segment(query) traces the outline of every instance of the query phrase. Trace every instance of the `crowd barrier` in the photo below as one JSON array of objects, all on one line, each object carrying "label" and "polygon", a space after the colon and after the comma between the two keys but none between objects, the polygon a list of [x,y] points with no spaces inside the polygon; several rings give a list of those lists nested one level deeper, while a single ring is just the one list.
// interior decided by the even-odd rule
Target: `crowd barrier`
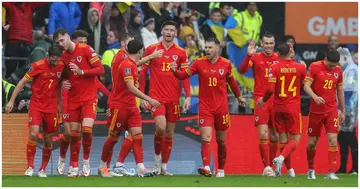
[{"label": "crowd barrier", "polygon": [[[253,116],[247,115],[231,115],[231,119],[232,125],[227,134],[227,160],[225,168],[226,173],[231,174],[262,174],[263,168],[258,147],[258,136],[256,127],[254,127],[254,120]],[[26,155],[26,148],[28,132],[27,125],[27,114],[3,114],[2,118],[3,122],[2,129],[2,168],[3,174],[23,174],[27,166]],[[176,174],[196,174],[197,167],[202,165],[200,153],[201,142],[197,125],[197,115],[190,115],[183,118],[179,121],[175,130],[175,138],[173,152],[169,162],[169,169]],[[96,174],[102,147],[107,135],[106,122],[105,115],[98,115],[94,128],[94,136],[91,157],[92,174]],[[307,170],[306,150],[307,136],[307,116],[303,117],[304,130],[302,138],[298,146],[292,157],[292,164],[297,174],[304,174]],[[150,115],[143,115],[144,149],[144,161],[146,166],[152,167],[153,155],[153,142],[154,124]],[[323,131],[317,147],[317,151],[315,161],[315,166],[317,173],[326,173],[328,170],[327,152],[328,152],[326,136]],[[53,155],[49,163],[47,171],[48,174],[56,174],[56,166],[59,153],[59,139],[63,136],[59,133],[53,137],[54,147]],[[39,168],[41,161],[42,146],[41,135],[39,135],[38,145],[35,161],[35,171]],[[136,167],[132,154],[125,162],[133,172]],[[116,160],[120,147],[121,141],[114,147],[113,164]],[[212,152],[217,152],[217,147],[215,137],[213,137],[212,146]],[[348,169],[352,165],[350,156],[349,156]],[[216,153],[212,153],[213,159],[217,159]],[[211,166],[216,169],[217,165],[216,163]],[[283,166],[284,174],[286,171],[285,165]]]}]

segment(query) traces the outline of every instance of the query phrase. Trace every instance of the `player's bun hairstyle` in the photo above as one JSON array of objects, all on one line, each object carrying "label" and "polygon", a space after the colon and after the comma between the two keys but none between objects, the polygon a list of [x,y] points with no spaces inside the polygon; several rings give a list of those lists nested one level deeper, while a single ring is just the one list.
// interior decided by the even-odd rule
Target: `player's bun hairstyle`
[{"label": "player's bun hairstyle", "polygon": [[[126,33],[124,34],[119,37],[119,41],[122,42],[120,41],[125,41],[130,38],[135,38],[134,35],[133,35],[129,33]],[[116,35],[114,31],[115,37]]]},{"label": "player's bun hairstyle", "polygon": [[274,38],[275,40],[275,36],[271,33],[267,31],[263,34],[263,35],[261,39],[265,38],[263,37],[270,38]]},{"label": "player's bun hairstyle", "polygon": [[84,37],[88,38],[89,35],[88,32],[87,32],[83,30],[75,30],[71,36],[72,39],[75,39],[79,37]]},{"label": "player's bun hairstyle", "polygon": [[340,60],[340,53],[336,50],[338,49],[328,49],[326,56],[326,59],[331,62],[334,63],[338,63]]},{"label": "player's bun hairstyle", "polygon": [[220,45],[220,41],[216,38],[209,38],[205,41],[208,42],[213,42],[217,45]]},{"label": "player's bun hairstyle", "polygon": [[60,28],[56,30],[53,35],[53,38],[54,42],[59,35],[63,35],[67,34],[67,30],[63,28]]},{"label": "player's bun hairstyle", "polygon": [[62,51],[60,47],[58,45],[54,44],[49,48],[48,52],[48,56],[54,56],[61,57],[62,55]]},{"label": "player's bun hairstyle", "polygon": [[128,53],[131,54],[137,54],[142,48],[143,50],[143,43],[140,41],[136,39],[132,40],[128,43]]},{"label": "player's bun hairstyle", "polygon": [[285,57],[289,54],[290,50],[290,46],[286,43],[282,43],[284,44],[280,44],[277,48],[278,52],[281,57]]},{"label": "player's bun hairstyle", "polygon": [[173,26],[177,29],[178,24],[176,22],[169,20],[168,20],[164,22],[163,23],[161,27],[162,29],[166,26],[168,25],[172,25]]},{"label": "player's bun hairstyle", "polygon": [[221,9],[219,8],[213,8],[211,11],[210,15],[214,14],[215,13],[220,13],[221,15]]}]

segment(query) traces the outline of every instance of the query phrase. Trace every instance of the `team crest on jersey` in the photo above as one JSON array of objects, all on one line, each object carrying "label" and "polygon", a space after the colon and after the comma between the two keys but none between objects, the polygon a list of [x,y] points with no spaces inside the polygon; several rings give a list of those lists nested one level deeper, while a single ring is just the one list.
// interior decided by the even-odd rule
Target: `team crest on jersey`
[{"label": "team crest on jersey", "polygon": [[156,108],[154,106],[151,111],[154,112],[156,111]]},{"label": "team crest on jersey", "polygon": [[82,58],[82,56],[77,56],[76,59],[79,63],[81,62]]},{"label": "team crest on jersey", "polygon": [[225,74],[224,73],[224,69],[219,69],[220,76],[221,75]]},{"label": "team crest on jersey", "polygon": [[126,68],[124,72],[126,76],[127,75],[131,75],[131,68]]},{"label": "team crest on jersey", "polygon": [[121,123],[117,123],[116,127],[117,126],[119,129],[121,127]]},{"label": "team crest on jersey", "polygon": [[255,121],[258,122],[259,120],[259,116],[257,116],[256,118],[255,116]]},{"label": "team crest on jersey", "polygon": [[129,56],[127,54],[124,54],[123,59],[125,59]]},{"label": "team crest on jersey", "polygon": [[334,76],[337,80],[338,78],[338,73],[334,73]]},{"label": "team crest on jersey", "polygon": [[60,78],[61,76],[61,72],[57,72],[57,77]]},{"label": "team crest on jersey", "polygon": [[28,120],[30,122],[32,122],[32,117],[29,117]]},{"label": "team crest on jersey", "polygon": [[178,56],[177,55],[173,55],[173,59],[175,62],[178,58]]},{"label": "team crest on jersey", "polygon": [[202,124],[204,123],[204,119],[200,119],[199,123],[200,121],[200,124]]}]

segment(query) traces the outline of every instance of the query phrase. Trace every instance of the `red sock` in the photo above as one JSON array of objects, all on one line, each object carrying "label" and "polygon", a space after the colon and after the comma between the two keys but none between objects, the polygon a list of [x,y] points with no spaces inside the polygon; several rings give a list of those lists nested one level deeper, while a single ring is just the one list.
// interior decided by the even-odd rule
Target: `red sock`
[{"label": "red sock", "polygon": [[70,142],[70,138],[66,138],[63,134],[62,137],[60,140],[60,157],[62,158],[66,158],[66,153],[68,149]]},{"label": "red sock", "polygon": [[278,147],[278,142],[276,141],[277,142],[270,141],[269,148],[269,163],[271,167],[273,164],[272,162],[273,160],[276,156],[277,151]]},{"label": "red sock", "polygon": [[127,156],[131,150],[133,146],[133,140],[131,136],[132,135],[128,135],[124,140],[121,147],[117,162],[124,163],[125,160]]},{"label": "red sock", "polygon": [[294,140],[290,140],[290,141],[285,147],[282,153],[280,154],[285,158],[286,158],[295,151],[296,148],[298,143],[296,143],[298,142]]},{"label": "red sock", "polygon": [[70,151],[70,163],[73,168],[77,168],[78,166],[78,162],[80,150],[80,131],[74,130],[72,130],[71,133]]},{"label": "red sock", "polygon": [[206,166],[210,166],[210,141],[202,141],[201,146],[201,153],[204,167]]},{"label": "red sock", "polygon": [[83,136],[82,140],[83,152],[83,158],[84,160],[88,160],[90,158],[90,154],[92,142],[92,127],[88,126],[83,126],[82,129]]},{"label": "red sock", "polygon": [[163,136],[163,134],[156,132],[155,131],[154,140],[154,147],[155,153],[156,155],[160,155],[162,147],[161,147]]},{"label": "red sock", "polygon": [[51,156],[52,150],[52,144],[51,146],[47,148],[47,147],[44,146],[43,148],[42,155],[42,161],[39,171],[42,169],[45,171],[48,164],[49,160]]},{"label": "red sock", "polygon": [[310,169],[314,169],[314,160],[316,152],[316,151],[315,147],[314,149],[311,149],[307,148],[307,154],[308,168]]},{"label": "red sock", "polygon": [[265,168],[266,167],[270,165],[269,162],[269,146],[268,139],[260,139],[259,150],[260,148],[260,154]]},{"label": "red sock", "polygon": [[162,163],[168,163],[171,153],[172,150],[173,138],[166,136],[167,137],[163,137],[163,140],[161,153],[162,159]]},{"label": "red sock", "polygon": [[117,142],[119,138],[119,136],[109,135],[106,140],[103,146],[101,157],[101,159],[103,162],[107,162],[110,154],[113,149],[114,146]]},{"label": "red sock", "polygon": [[34,158],[36,151],[36,141],[30,140],[28,140],[26,151],[27,151],[27,155],[28,167],[30,167],[34,168]]},{"label": "red sock", "polygon": [[226,142],[224,141],[217,141],[218,147],[218,159],[219,169],[224,169],[225,164],[226,160],[227,153]]},{"label": "red sock", "polygon": [[328,158],[329,168],[329,172],[335,172],[337,167],[337,163],[338,147],[336,146],[329,146],[328,151]]},{"label": "red sock", "polygon": [[109,151],[109,153],[107,163],[107,168],[110,168],[111,160],[112,160],[113,150]]},{"label": "red sock", "polygon": [[[291,165],[291,155],[290,153],[286,159],[285,157],[284,164],[286,165],[287,169],[291,169],[292,168]],[[279,144],[280,152],[281,154],[282,152],[284,149],[284,148],[287,143],[281,143]]]},{"label": "red sock", "polygon": [[134,155],[136,163],[136,164],[143,163],[143,154],[142,141],[143,137],[142,133],[139,133],[133,136],[133,147]]}]

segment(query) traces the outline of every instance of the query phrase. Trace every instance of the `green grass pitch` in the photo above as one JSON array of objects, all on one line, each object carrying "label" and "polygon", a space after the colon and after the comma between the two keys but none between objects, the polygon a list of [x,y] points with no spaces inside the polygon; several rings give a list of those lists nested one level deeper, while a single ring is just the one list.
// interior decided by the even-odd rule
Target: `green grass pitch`
[{"label": "green grass pitch", "polygon": [[218,178],[214,177],[208,178],[197,175],[191,175],[163,176],[159,176],[151,178],[123,177],[103,178],[99,176],[95,176],[74,178],[68,178],[64,176],[48,176],[48,178],[40,178],[35,175],[33,177],[29,177],[14,175],[2,175],[2,186],[5,187],[87,187],[155,187],[159,186],[168,187],[186,187],[184,186],[193,187],[358,187],[358,176],[346,174],[346,175],[339,174],[338,176],[341,180],[328,180],[324,179],[325,175],[318,174],[316,180],[308,180],[306,175],[297,175],[296,178],[288,178],[287,175],[277,178],[264,177],[260,175],[227,175],[223,178]]}]

